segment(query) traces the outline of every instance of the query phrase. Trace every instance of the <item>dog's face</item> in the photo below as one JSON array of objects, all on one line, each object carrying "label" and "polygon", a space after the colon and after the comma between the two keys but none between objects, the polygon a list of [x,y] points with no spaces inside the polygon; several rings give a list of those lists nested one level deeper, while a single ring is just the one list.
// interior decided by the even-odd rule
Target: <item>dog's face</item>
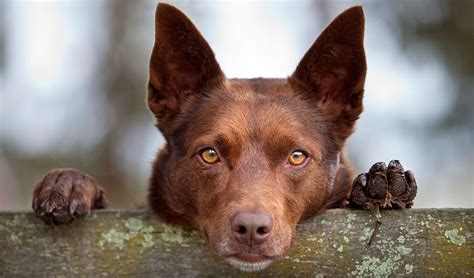
[{"label": "dog's face", "polygon": [[360,7],[349,9],[334,20],[325,30],[303,58],[293,75],[286,79],[227,79],[221,70],[210,47],[188,18],[174,7],[160,3],[156,15],[156,38],[150,64],[150,79],[148,87],[148,104],[158,121],[157,125],[168,142],[156,159],[152,175],[149,200],[151,208],[168,222],[200,228],[216,252],[234,266],[249,271],[262,269],[287,252],[295,236],[296,224],[302,219],[326,208],[348,192],[333,188],[341,150],[347,137],[352,133],[354,124],[362,110],[363,87],[366,69],[363,41],[363,13]]}]

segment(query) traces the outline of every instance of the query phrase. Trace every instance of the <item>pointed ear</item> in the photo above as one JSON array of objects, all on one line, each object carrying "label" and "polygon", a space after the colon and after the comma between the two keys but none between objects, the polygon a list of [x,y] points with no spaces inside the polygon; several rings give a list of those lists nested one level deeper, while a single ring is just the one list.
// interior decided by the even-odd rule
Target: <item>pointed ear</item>
[{"label": "pointed ear", "polygon": [[364,30],[364,17],[362,7],[358,6],[346,10],[333,20],[320,35],[302,59],[293,75],[288,79],[293,88],[315,102],[331,119],[335,123],[334,130],[338,139],[344,140],[351,134],[355,122],[362,111],[363,90],[366,72],[366,62],[363,44]]},{"label": "pointed ear", "polygon": [[158,119],[158,127],[166,134],[174,119],[189,96],[216,85],[223,81],[225,77],[220,68],[210,47],[197,29],[184,13],[170,5],[161,3],[157,6],[155,21],[155,41],[150,61],[148,92],[147,102],[150,109]]}]

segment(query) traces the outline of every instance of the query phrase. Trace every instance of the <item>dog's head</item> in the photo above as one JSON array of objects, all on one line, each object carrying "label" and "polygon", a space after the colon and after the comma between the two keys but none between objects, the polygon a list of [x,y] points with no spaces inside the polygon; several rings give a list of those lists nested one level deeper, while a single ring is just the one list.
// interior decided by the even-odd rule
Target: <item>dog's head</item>
[{"label": "dog's head", "polygon": [[170,5],[159,4],[156,14],[156,38],[151,58],[147,102],[157,119],[157,126],[166,138],[166,145],[155,161],[151,182],[149,201],[151,208],[168,222],[196,227],[203,232],[216,252],[233,265],[247,271],[258,270],[270,264],[272,260],[285,254],[294,238],[296,225],[302,218],[312,215],[344,199],[351,188],[341,189],[333,186],[343,146],[362,110],[363,87],[366,69],[363,41],[364,18],[361,7],[351,8],[340,15],[327,27],[311,47],[290,77],[285,79],[227,79],[221,70],[209,45],[189,19],[181,12]]}]

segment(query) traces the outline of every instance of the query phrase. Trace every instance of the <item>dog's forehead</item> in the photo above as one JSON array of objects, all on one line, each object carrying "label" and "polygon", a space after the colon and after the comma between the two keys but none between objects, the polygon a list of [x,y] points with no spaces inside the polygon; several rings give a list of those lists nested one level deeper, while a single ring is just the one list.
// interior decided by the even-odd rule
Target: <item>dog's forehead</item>
[{"label": "dog's forehead", "polygon": [[249,135],[255,136],[255,133],[262,135],[275,132],[283,127],[298,129],[304,127],[304,119],[300,117],[299,113],[305,108],[301,101],[293,94],[291,89],[283,79],[271,79],[257,78],[255,79],[237,79],[229,80],[226,85],[223,93],[225,98],[225,104],[219,107],[220,112],[219,115],[226,115],[215,119],[217,129],[231,129],[238,132],[245,132]]},{"label": "dog's forehead", "polygon": [[264,94],[269,93],[276,94],[280,93],[284,93],[290,89],[287,79],[279,78],[257,78],[245,79],[236,78],[232,79],[228,79],[226,85],[228,89],[236,91],[246,88],[250,89],[255,92]]},{"label": "dog's forehead", "polygon": [[181,122],[177,129],[180,140],[184,140],[183,145],[191,147],[223,140],[228,144],[235,146],[251,145],[255,143],[259,146],[263,142],[277,142],[273,145],[289,144],[291,142],[313,142],[321,128],[315,120],[317,116],[317,109],[312,104],[295,93],[285,79],[259,79],[229,79],[223,86],[208,91],[201,97],[195,99],[186,109],[185,116],[181,118]]}]

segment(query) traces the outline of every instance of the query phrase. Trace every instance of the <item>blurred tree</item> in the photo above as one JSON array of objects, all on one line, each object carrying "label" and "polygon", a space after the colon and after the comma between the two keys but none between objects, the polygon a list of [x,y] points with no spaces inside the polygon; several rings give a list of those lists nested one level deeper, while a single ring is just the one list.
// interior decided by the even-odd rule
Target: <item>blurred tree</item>
[{"label": "blurred tree", "polygon": [[[107,48],[97,71],[103,87],[103,91],[107,107],[103,108],[112,115],[107,125],[108,131],[101,141],[90,151],[90,158],[87,171],[104,185],[111,203],[115,207],[119,206],[132,207],[135,200],[129,196],[136,196],[136,191],[133,195],[129,186],[137,183],[137,177],[129,177],[124,173],[120,154],[120,139],[133,129],[137,117],[149,116],[143,106],[145,84],[147,76],[144,71],[137,71],[134,60],[138,57],[141,49],[133,49],[138,45],[129,42],[137,37],[131,33],[133,26],[130,21],[136,17],[137,8],[142,8],[143,4],[138,4],[134,1],[120,0],[122,1],[107,1],[107,7],[109,22],[108,32],[109,36]],[[130,146],[130,148],[137,148],[137,146]],[[145,62],[142,68],[146,68]]]},{"label": "blurred tree", "polygon": [[[144,200],[144,186],[138,186],[144,179],[139,177],[140,173],[135,174],[131,171],[126,171],[122,155],[123,151],[123,141],[129,133],[136,132],[137,122],[147,123],[151,129],[153,124],[151,115],[144,105],[146,83],[148,75],[148,57],[152,44],[153,17],[150,8],[155,8],[153,3],[146,1],[120,1],[106,1],[103,6],[106,26],[98,26],[96,30],[87,30],[101,35],[106,34],[104,49],[97,49],[100,59],[95,70],[95,79],[90,82],[98,85],[97,95],[92,95],[90,101],[104,105],[100,109],[103,117],[107,117],[107,127],[105,133],[94,145],[86,147],[80,149],[76,148],[52,150],[46,154],[34,155],[26,153],[12,145],[0,142],[5,157],[13,176],[17,179],[14,183],[20,185],[20,196],[30,196],[33,185],[48,169],[59,167],[70,167],[77,168],[95,177],[99,184],[105,187],[109,201],[113,207],[131,207]],[[64,132],[78,133],[79,138],[85,130],[75,130],[71,124],[66,122],[63,128]],[[128,151],[142,158],[140,153],[141,145],[136,145],[127,146]],[[13,207],[22,207],[29,206],[30,198],[21,200],[20,205]],[[150,39],[146,42],[140,35],[146,31]],[[2,30],[6,32],[16,32],[13,28],[3,30],[3,23]],[[105,28],[107,32],[97,32]],[[136,28],[140,28],[141,32],[137,32]],[[83,20],[92,20],[85,17]],[[0,32],[2,38],[4,32]]]},{"label": "blurred tree", "polygon": [[474,0],[452,0],[422,1],[417,1],[389,2],[396,15],[396,22],[399,26],[399,34],[405,47],[422,44],[428,45],[431,49],[421,48],[411,48],[407,53],[416,60],[428,56],[426,50],[434,51],[436,56],[440,58],[453,81],[453,91],[455,102],[448,116],[439,122],[434,131],[439,132],[449,132],[449,129],[463,127],[469,129],[472,137],[474,118],[474,111],[472,107],[474,103],[474,26],[473,22]]}]

